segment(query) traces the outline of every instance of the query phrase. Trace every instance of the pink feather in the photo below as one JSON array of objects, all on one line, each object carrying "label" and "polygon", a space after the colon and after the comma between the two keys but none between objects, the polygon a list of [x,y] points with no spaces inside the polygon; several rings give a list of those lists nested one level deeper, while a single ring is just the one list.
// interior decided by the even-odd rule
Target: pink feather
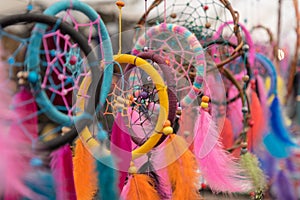
[{"label": "pink feather", "polygon": [[194,150],[199,167],[202,174],[205,179],[212,190],[216,192],[245,192],[249,190],[251,185],[249,181],[243,175],[243,170],[230,154],[225,151],[220,140],[218,131],[217,126],[208,112],[201,110],[201,114],[198,118],[195,126],[195,130]]},{"label": "pink feather", "polygon": [[66,145],[51,153],[51,162],[50,164],[53,175],[55,182],[56,192],[56,196],[57,200],[66,200],[64,199],[72,200],[76,200],[76,195],[74,182],[73,175],[72,153],[69,145]]},{"label": "pink feather", "polygon": [[131,156],[131,139],[130,135],[127,130],[127,128],[122,117],[120,113],[118,113],[113,125],[112,129],[111,138],[111,151],[112,155],[116,158],[116,163],[117,169],[119,173],[119,191],[121,192],[125,183],[125,179],[126,179],[128,173],[127,172],[130,166]]}]

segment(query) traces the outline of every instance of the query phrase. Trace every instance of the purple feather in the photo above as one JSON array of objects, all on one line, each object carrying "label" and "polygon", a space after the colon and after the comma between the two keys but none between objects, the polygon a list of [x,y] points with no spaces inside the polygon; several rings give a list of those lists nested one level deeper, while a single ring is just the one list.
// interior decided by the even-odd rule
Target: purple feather
[{"label": "purple feather", "polygon": [[69,145],[66,145],[51,153],[51,168],[55,182],[56,192],[56,196],[57,200],[66,200],[64,199],[72,200],[76,200],[76,195],[74,182],[73,175],[72,153]]},{"label": "purple feather", "polygon": [[277,199],[284,200],[297,200],[296,196],[295,195],[295,190],[293,185],[290,179],[286,173],[286,171],[282,170],[278,173],[278,175],[276,181],[274,184],[276,188],[276,193]]}]

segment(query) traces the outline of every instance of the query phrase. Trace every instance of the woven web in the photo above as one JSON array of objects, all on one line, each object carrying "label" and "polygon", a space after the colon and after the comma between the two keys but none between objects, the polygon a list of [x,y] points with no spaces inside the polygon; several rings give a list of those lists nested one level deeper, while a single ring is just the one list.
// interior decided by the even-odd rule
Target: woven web
[{"label": "woven web", "polygon": [[177,99],[180,100],[187,95],[191,88],[193,84],[196,73],[196,69],[195,67],[197,62],[195,57],[195,53],[190,47],[188,43],[187,39],[183,38],[181,35],[169,32],[162,32],[157,34],[150,37],[147,37],[145,45],[148,49],[149,52],[153,53],[158,54],[165,59],[168,66],[170,65],[169,72],[172,73],[176,84],[176,91]]},{"label": "woven web", "polygon": [[[125,73],[124,76],[114,83],[112,88],[112,92],[108,96],[106,100],[106,106],[104,111],[102,115],[104,122],[104,126],[106,126],[108,130],[111,130],[111,125],[113,125],[109,123],[109,117],[115,118],[119,112],[121,114],[124,122],[130,132],[134,137],[138,138],[139,142],[147,139],[152,133],[156,124],[159,111],[159,103],[157,91],[150,77],[142,70],[138,68],[135,68]],[[117,106],[118,102],[122,104],[123,108]]]},{"label": "woven web", "polygon": [[[175,0],[173,1],[167,2],[166,15],[166,19],[167,23],[172,23],[180,25],[185,27],[195,34],[199,41],[203,44],[208,41],[213,40],[213,34],[217,31],[219,26],[228,21],[232,20],[232,17],[229,12],[220,1],[216,0],[192,0],[185,3],[179,0]],[[158,23],[162,23],[164,20],[164,7],[162,2],[157,8],[155,12],[155,10],[150,14],[148,24]],[[228,29],[224,29],[223,33],[219,36],[235,37],[234,35],[232,26],[228,25]]]}]

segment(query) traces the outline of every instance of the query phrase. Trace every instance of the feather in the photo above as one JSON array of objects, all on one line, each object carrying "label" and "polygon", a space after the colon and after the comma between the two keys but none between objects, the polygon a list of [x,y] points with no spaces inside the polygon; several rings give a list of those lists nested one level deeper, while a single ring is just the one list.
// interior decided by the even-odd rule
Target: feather
[{"label": "feather", "polygon": [[284,123],[284,120],[282,116],[282,112],[280,106],[279,100],[276,94],[271,104],[270,109],[271,116],[270,120],[270,124],[272,128],[272,133],[274,133],[280,141],[281,139],[282,143],[283,143],[287,144],[284,146],[289,146],[294,147],[298,146],[293,140],[291,137],[289,132]]},{"label": "feather", "polygon": [[257,95],[255,91],[252,90],[251,93],[251,106],[250,104],[251,112],[251,120],[253,123],[247,133],[247,137],[248,149],[249,149],[253,150],[258,148],[258,145],[260,145],[262,141],[263,134],[265,133],[267,129],[266,118],[264,117],[264,113],[260,103]]},{"label": "feather", "polygon": [[255,191],[263,191],[266,189],[267,185],[266,178],[264,172],[261,170],[259,161],[255,155],[249,152],[246,153],[241,155],[240,161],[241,165],[246,171],[246,173],[249,177],[252,182],[253,188],[251,188]]},{"label": "feather", "polygon": [[[233,131],[235,138],[238,136],[241,131],[243,126],[242,122],[243,120],[243,116],[241,111],[242,109],[242,103],[239,99],[234,102],[229,104],[228,106],[227,115],[228,113],[228,118],[232,123],[233,121],[232,125]],[[228,99],[231,99],[237,95],[238,95],[238,90],[234,87],[236,86],[231,86],[231,88],[229,88],[228,95]]]},{"label": "feather", "polygon": [[165,199],[167,198],[167,194],[165,192],[159,176],[156,172],[153,165],[152,166],[151,162],[149,158],[147,162],[146,162],[139,168],[138,173],[141,174],[145,174],[149,176],[153,181],[154,183],[155,189],[159,195],[160,199]]},{"label": "feather", "polygon": [[96,194],[97,188],[97,176],[95,172],[96,167],[95,164],[93,156],[90,153],[86,147],[85,147],[80,139],[79,138],[76,142],[75,151],[75,155],[73,159],[73,163],[74,169],[73,173],[74,175],[75,190],[76,190],[77,199],[82,199],[89,200],[93,199],[94,195]]},{"label": "feather", "polygon": [[98,198],[96,199],[107,200],[116,200],[118,199],[117,190],[117,180],[115,168],[115,164],[113,158],[110,154],[104,156],[96,159],[96,168],[98,176]]},{"label": "feather", "polygon": [[133,174],[129,176],[128,183],[128,192],[126,198],[126,200],[160,200],[160,199],[159,195],[155,189],[155,185],[153,180],[148,176],[144,174]]},{"label": "feather", "polygon": [[246,176],[243,175],[243,170],[239,164],[234,159],[229,153],[225,151],[223,146],[219,139],[218,129],[210,114],[204,110],[201,109],[201,114],[196,123],[194,132],[195,134],[194,145],[195,153],[198,163],[201,172],[204,178],[207,182],[211,189],[216,192],[244,192],[249,190],[251,185]]},{"label": "feather", "polygon": [[66,200],[64,199],[72,200],[76,200],[76,195],[73,174],[72,153],[69,145],[66,145],[51,153],[51,162],[50,164],[52,172],[54,177],[57,195],[57,200]]},{"label": "feather", "polygon": [[261,159],[260,158],[261,163],[261,167],[264,172],[265,175],[268,180],[269,181],[271,182],[275,177],[277,169],[277,159],[269,154],[268,152],[265,152]]},{"label": "feather", "polygon": [[121,192],[125,182],[125,180],[127,176],[127,171],[130,166],[131,156],[131,139],[130,134],[129,134],[122,118],[121,114],[118,113],[118,114],[113,124],[111,136],[111,152],[114,157],[116,161],[116,165],[118,172],[119,181],[118,182],[119,192]]},{"label": "feather", "polygon": [[263,141],[264,145],[266,149],[273,157],[280,158],[286,158],[290,156],[291,154],[291,149],[290,145],[289,145],[281,139],[278,136],[271,132],[264,136]]},{"label": "feather", "polygon": [[295,195],[296,193],[293,185],[285,170],[280,170],[277,176],[277,178],[274,184],[275,188],[276,188],[275,191],[277,198],[277,199],[284,200],[295,200],[297,199]]},{"label": "feather", "polygon": [[172,200],[192,199],[196,200],[201,198],[199,191],[199,185],[200,175],[198,172],[198,167],[194,155],[188,148],[188,146],[183,138],[174,134],[170,134],[166,144],[165,152],[166,160],[168,164],[167,169],[169,179],[172,189]]},{"label": "feather", "polygon": [[32,172],[27,174],[27,176],[24,181],[28,188],[30,188],[34,193],[34,194],[33,198],[24,198],[27,200],[31,199],[48,200],[54,200],[56,199],[55,182],[53,177],[50,171],[46,170],[36,169],[38,170],[32,170]]},{"label": "feather", "polygon": [[230,120],[226,117],[224,123],[224,125],[222,131],[220,135],[220,137],[222,144],[225,149],[232,147],[232,146],[234,142],[234,136],[232,128],[232,124]]}]

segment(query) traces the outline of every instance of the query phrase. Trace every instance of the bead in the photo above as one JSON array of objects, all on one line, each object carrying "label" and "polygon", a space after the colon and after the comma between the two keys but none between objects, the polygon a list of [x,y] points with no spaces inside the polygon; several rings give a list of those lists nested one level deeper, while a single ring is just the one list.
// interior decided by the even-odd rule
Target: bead
[{"label": "bead", "polygon": [[254,75],[258,75],[259,73],[259,72],[256,68],[254,71]]},{"label": "bead", "polygon": [[245,82],[249,81],[250,77],[248,75],[244,75],[242,78],[243,81]]},{"label": "bead", "polygon": [[209,97],[207,96],[202,96],[202,102],[208,103],[209,101]]},{"label": "bead", "polygon": [[118,1],[117,0],[116,5],[120,8],[125,6],[125,3],[122,1]]},{"label": "bead", "polygon": [[248,112],[248,108],[246,107],[242,107],[242,111],[243,113],[247,113]]},{"label": "bead", "polygon": [[256,88],[256,84],[255,80],[252,79],[250,82],[251,86],[251,89],[255,89]]},{"label": "bead", "polygon": [[248,44],[244,44],[242,48],[244,51],[248,51],[249,49],[249,45]]},{"label": "bead", "polygon": [[59,80],[63,80],[65,76],[63,74],[59,74],[58,77]]},{"label": "bead", "polygon": [[168,127],[164,127],[162,131],[165,135],[168,135],[173,133],[173,128],[170,126],[166,126]]},{"label": "bead", "polygon": [[170,65],[170,60],[166,59],[165,61],[167,65]]},{"label": "bead", "polygon": [[203,6],[204,11],[207,11],[209,9],[208,5],[204,5],[206,6]]},{"label": "bead", "polygon": [[207,187],[208,186],[204,183],[201,183],[201,187],[202,189],[206,189]]},{"label": "bead", "polygon": [[144,52],[148,52],[149,49],[146,45],[143,49]]},{"label": "bead", "polygon": [[23,71],[19,71],[17,74],[17,78],[19,78],[23,77],[23,73],[25,73]]},{"label": "bead", "polygon": [[240,146],[243,148],[247,148],[248,145],[247,142],[241,142]]},{"label": "bead", "polygon": [[28,76],[28,81],[31,83],[36,83],[38,80],[38,74],[34,71],[33,71],[29,73]]},{"label": "bead", "polygon": [[152,81],[151,77],[149,75],[147,78],[147,81]]},{"label": "bead", "polygon": [[254,123],[254,120],[250,120],[248,123],[249,126],[252,127],[253,127]]},{"label": "bead", "polygon": [[241,152],[242,154],[246,154],[247,152],[247,148],[241,148]]},{"label": "bead", "polygon": [[136,97],[140,96],[140,90],[136,90],[134,93],[135,98]]},{"label": "bead", "polygon": [[69,63],[71,65],[75,65],[77,62],[77,57],[74,55],[73,54],[70,58]]},{"label": "bead", "polygon": [[132,161],[130,164],[129,170],[128,168],[128,173],[133,174],[137,173],[137,169]]},{"label": "bead", "polygon": [[21,85],[23,85],[27,82],[22,78],[18,80],[18,84]]},{"label": "bead", "polygon": [[170,16],[172,18],[176,18],[177,16],[177,14],[175,13],[171,13]]},{"label": "bead", "polygon": [[184,131],[184,133],[183,133],[185,137],[187,137],[191,134],[190,133],[189,131]]},{"label": "bead", "polygon": [[142,99],[147,99],[149,95],[148,96],[148,92],[144,91],[142,91],[140,95]]},{"label": "bead", "polygon": [[205,24],[205,28],[209,29],[211,27],[211,23],[208,22]]},{"label": "bead", "polygon": [[208,108],[209,104],[205,102],[201,102],[200,106],[203,108]]},{"label": "bead", "polygon": [[167,127],[172,125],[171,124],[170,120],[166,120],[163,126],[163,127]]},{"label": "bead", "polygon": [[35,158],[37,157],[33,158],[30,160],[30,165],[35,167],[42,166],[43,162],[40,158]]},{"label": "bead", "polygon": [[69,90],[64,90],[66,89],[62,90],[62,95],[67,95],[68,91]]}]

